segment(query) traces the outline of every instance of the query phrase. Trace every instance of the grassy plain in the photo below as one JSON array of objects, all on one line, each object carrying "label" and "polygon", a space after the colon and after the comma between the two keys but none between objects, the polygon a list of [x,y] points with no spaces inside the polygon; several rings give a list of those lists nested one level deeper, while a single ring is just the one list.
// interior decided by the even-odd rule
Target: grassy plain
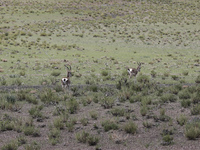
[{"label": "grassy plain", "polygon": [[[1,138],[0,145],[3,149],[10,146],[20,147],[22,149],[33,149],[34,146],[39,149],[150,149],[187,148],[191,146],[198,146],[199,140],[193,141],[187,139],[196,139],[199,135],[200,127],[194,131],[198,136],[194,138],[188,135],[192,130],[193,120],[198,120],[199,97],[200,49],[200,4],[199,0],[167,0],[163,1],[159,0],[107,0],[103,1],[87,0],[36,0],[32,1],[22,0],[1,0],[0,5],[0,65],[1,105],[0,136],[5,138]],[[65,92],[60,87],[60,79],[66,75],[65,63],[71,64],[73,75],[71,79],[73,85],[70,91]],[[137,67],[137,62],[142,62],[142,69],[137,78],[128,79],[126,67]],[[14,86],[38,86],[39,89],[20,89],[7,92],[4,88]],[[193,84],[184,90],[183,84]],[[160,86],[166,84],[174,84],[170,87]],[[40,85],[47,86],[42,90]],[[20,145],[20,140],[25,142]],[[19,126],[13,127],[13,123]],[[25,128],[21,130],[20,125]],[[189,121],[191,125],[185,122]]]}]

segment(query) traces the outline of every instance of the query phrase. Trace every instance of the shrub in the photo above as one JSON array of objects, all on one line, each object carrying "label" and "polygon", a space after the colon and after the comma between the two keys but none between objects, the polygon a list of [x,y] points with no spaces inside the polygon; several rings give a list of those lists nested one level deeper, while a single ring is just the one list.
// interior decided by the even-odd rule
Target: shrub
[{"label": "shrub", "polygon": [[168,145],[173,144],[173,137],[172,136],[168,134],[169,135],[164,135],[162,139],[163,141],[162,145]]},{"label": "shrub", "polygon": [[89,135],[87,139],[88,144],[91,146],[97,145],[98,141],[99,143],[99,138],[95,136],[91,135]]},{"label": "shrub", "polygon": [[91,111],[90,114],[91,118],[97,120],[98,116],[97,112]]},{"label": "shrub", "polygon": [[154,79],[155,78],[157,73],[153,70],[151,71],[151,75]]},{"label": "shrub", "polygon": [[87,126],[88,122],[88,118],[82,118],[80,121],[83,126]]},{"label": "shrub", "polygon": [[16,141],[13,141],[9,142],[9,143],[2,146],[1,149],[2,150],[17,150],[18,149],[18,145]]},{"label": "shrub", "polygon": [[200,104],[196,105],[191,109],[191,114],[194,115],[199,115],[200,113]]},{"label": "shrub", "polygon": [[101,73],[102,76],[108,76],[109,73],[107,72],[109,71],[103,70]]},{"label": "shrub", "polygon": [[192,101],[194,104],[199,103],[200,103],[200,93],[196,92],[198,93],[195,93],[194,98],[193,96]]},{"label": "shrub", "polygon": [[89,133],[84,131],[80,132],[76,134],[76,138],[79,142],[84,143],[88,142],[87,141],[88,136],[89,138]]},{"label": "shrub", "polygon": [[146,115],[148,111],[148,107],[145,105],[141,107],[140,112],[142,116],[145,116]]},{"label": "shrub", "polygon": [[166,94],[164,94],[161,98],[162,102],[166,103],[166,102],[170,101],[171,102],[175,102],[177,99],[175,95],[168,93]]},{"label": "shrub", "polygon": [[50,141],[52,145],[57,145],[55,144],[59,143],[60,137],[60,130],[59,130],[56,128],[52,128],[50,131],[50,133],[48,135]]},{"label": "shrub", "polygon": [[54,88],[54,89],[56,92],[60,92],[64,90],[63,89],[62,86],[61,86],[57,84]]},{"label": "shrub", "polygon": [[79,142],[83,143],[87,143],[91,146],[92,146],[96,145],[99,141],[99,138],[95,136],[89,134],[88,132],[83,131],[81,132],[80,132],[76,134],[76,138]]},{"label": "shrub", "polygon": [[12,84],[12,85],[21,86],[22,85],[22,81],[18,78],[14,80]]},{"label": "shrub", "polygon": [[43,108],[42,104],[41,106],[37,106],[33,107],[29,110],[29,114],[34,118],[39,118],[43,119],[44,117],[42,113],[41,112],[41,111]]},{"label": "shrub", "polygon": [[180,91],[178,95],[180,99],[187,99],[191,98],[190,94],[187,89]]},{"label": "shrub", "polygon": [[189,73],[189,71],[184,71],[181,73],[185,76],[187,76]]},{"label": "shrub", "polygon": [[176,75],[171,75],[171,78],[174,80],[178,80],[180,78]]},{"label": "shrub", "polygon": [[182,115],[178,118],[177,119],[178,124],[182,126],[186,124],[187,121],[187,117],[184,115]]},{"label": "shrub", "polygon": [[103,122],[102,125],[104,129],[105,133],[106,132],[110,130],[117,130],[118,129],[118,125],[114,122],[110,120],[107,120]]},{"label": "shrub", "polygon": [[134,122],[129,122],[125,124],[124,129],[127,133],[135,134],[137,130],[137,127]]},{"label": "shrub", "polygon": [[3,86],[7,84],[6,80],[4,79],[6,78],[1,78],[0,81],[1,85]]},{"label": "shrub", "polygon": [[200,76],[199,74],[195,80],[196,83],[200,83]]},{"label": "shrub", "polygon": [[27,150],[40,150],[41,149],[39,144],[37,143],[39,142],[33,142],[29,144],[27,144],[23,147]]},{"label": "shrub", "polygon": [[190,140],[194,140],[199,137],[200,137],[200,121],[196,121],[186,124],[185,131],[185,136]]},{"label": "shrub", "polygon": [[90,85],[89,88],[90,91],[94,92],[98,92],[98,86],[96,85]]},{"label": "shrub", "polygon": [[185,101],[185,99],[181,101],[181,106],[185,108],[189,107],[191,104],[191,100],[187,99]]},{"label": "shrub", "polygon": [[61,117],[57,117],[59,118],[54,119],[53,123],[55,128],[58,128],[56,129],[60,130],[64,129],[64,123],[62,118]]},{"label": "shrub", "polygon": [[55,77],[56,77],[60,75],[62,73],[58,71],[54,71],[50,74]]},{"label": "shrub", "polygon": [[137,77],[137,81],[140,83],[149,83],[150,81],[148,76],[146,75],[140,75]]},{"label": "shrub", "polygon": [[114,108],[111,110],[111,114],[114,116],[124,116],[125,112],[125,110],[123,109],[118,108]]},{"label": "shrub", "polygon": [[40,131],[33,126],[25,126],[23,130],[24,134],[27,135],[33,135],[31,136],[36,137],[40,136]]},{"label": "shrub", "polygon": [[100,103],[101,103],[102,106],[106,109],[112,108],[114,104],[114,99],[111,97],[106,97],[102,98]]},{"label": "shrub", "polygon": [[70,120],[66,122],[66,127],[67,127],[69,132],[72,132],[74,128],[75,123],[76,125],[76,120],[74,119],[70,119]]},{"label": "shrub", "polygon": [[147,121],[145,121],[144,123],[143,121],[143,126],[147,128],[151,128],[152,126],[152,124]]},{"label": "shrub", "polygon": [[58,102],[59,100],[56,96],[54,92],[50,89],[46,89],[42,90],[39,96],[42,102],[47,103],[45,104],[50,104]]},{"label": "shrub", "polygon": [[79,108],[79,103],[73,98],[71,98],[67,103],[67,108],[70,114],[72,114],[76,113]]},{"label": "shrub", "polygon": [[6,101],[9,103],[14,104],[17,100],[16,96],[14,95],[7,95],[6,97]]}]

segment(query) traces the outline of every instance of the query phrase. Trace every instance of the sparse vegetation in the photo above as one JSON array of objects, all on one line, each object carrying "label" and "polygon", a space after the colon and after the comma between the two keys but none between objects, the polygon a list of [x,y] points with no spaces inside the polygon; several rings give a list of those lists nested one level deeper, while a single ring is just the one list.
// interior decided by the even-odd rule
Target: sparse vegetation
[{"label": "sparse vegetation", "polygon": [[[186,0],[160,1],[150,0],[146,1],[128,0],[103,1],[89,0],[64,0],[54,1],[36,0],[32,1],[18,0],[2,0],[0,4],[0,96],[0,138],[0,149],[24,149],[28,150],[53,149],[123,149],[129,148],[140,149],[188,149],[199,146],[198,142],[200,135],[199,122],[200,106],[200,67],[199,51],[200,43],[200,22],[199,18],[200,10],[199,0]],[[72,65],[70,89],[64,89],[60,84],[61,78],[66,76],[66,64]],[[127,68],[131,67],[136,68],[140,61],[141,65],[141,72],[129,79]]]}]

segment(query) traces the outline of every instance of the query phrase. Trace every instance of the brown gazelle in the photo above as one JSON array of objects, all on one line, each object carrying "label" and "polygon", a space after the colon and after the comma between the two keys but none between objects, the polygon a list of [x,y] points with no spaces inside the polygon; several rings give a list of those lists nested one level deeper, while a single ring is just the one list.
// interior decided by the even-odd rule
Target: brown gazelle
[{"label": "brown gazelle", "polygon": [[128,68],[128,70],[127,70],[129,74],[129,78],[130,78],[134,75],[135,77],[138,73],[139,72],[140,72],[141,67],[141,63],[140,62],[136,64],[138,64],[137,70],[136,68]]},{"label": "brown gazelle", "polygon": [[71,72],[71,66],[67,64],[67,65],[64,66],[67,68],[67,76],[61,79],[61,82],[62,88],[68,88],[68,90],[71,82],[70,80]]}]

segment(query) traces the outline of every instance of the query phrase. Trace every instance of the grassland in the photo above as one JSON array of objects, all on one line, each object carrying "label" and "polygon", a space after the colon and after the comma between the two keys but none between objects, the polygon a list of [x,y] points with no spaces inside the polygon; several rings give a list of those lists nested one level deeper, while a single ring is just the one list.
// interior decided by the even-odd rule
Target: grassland
[{"label": "grassland", "polygon": [[[106,0],[102,1],[88,0],[36,0],[32,1],[20,0],[1,0],[0,5],[0,115],[0,148],[5,149],[18,149],[142,149],[194,149],[198,147],[200,132],[199,110],[200,94],[199,88],[200,78],[200,0],[194,0],[148,0],[144,1],[130,0]],[[66,75],[65,63],[72,65],[71,90],[65,91],[60,87],[60,79]],[[142,62],[142,69],[137,77],[129,79],[127,74],[126,67],[137,67],[137,62]],[[28,90],[23,88],[29,86]]]}]

